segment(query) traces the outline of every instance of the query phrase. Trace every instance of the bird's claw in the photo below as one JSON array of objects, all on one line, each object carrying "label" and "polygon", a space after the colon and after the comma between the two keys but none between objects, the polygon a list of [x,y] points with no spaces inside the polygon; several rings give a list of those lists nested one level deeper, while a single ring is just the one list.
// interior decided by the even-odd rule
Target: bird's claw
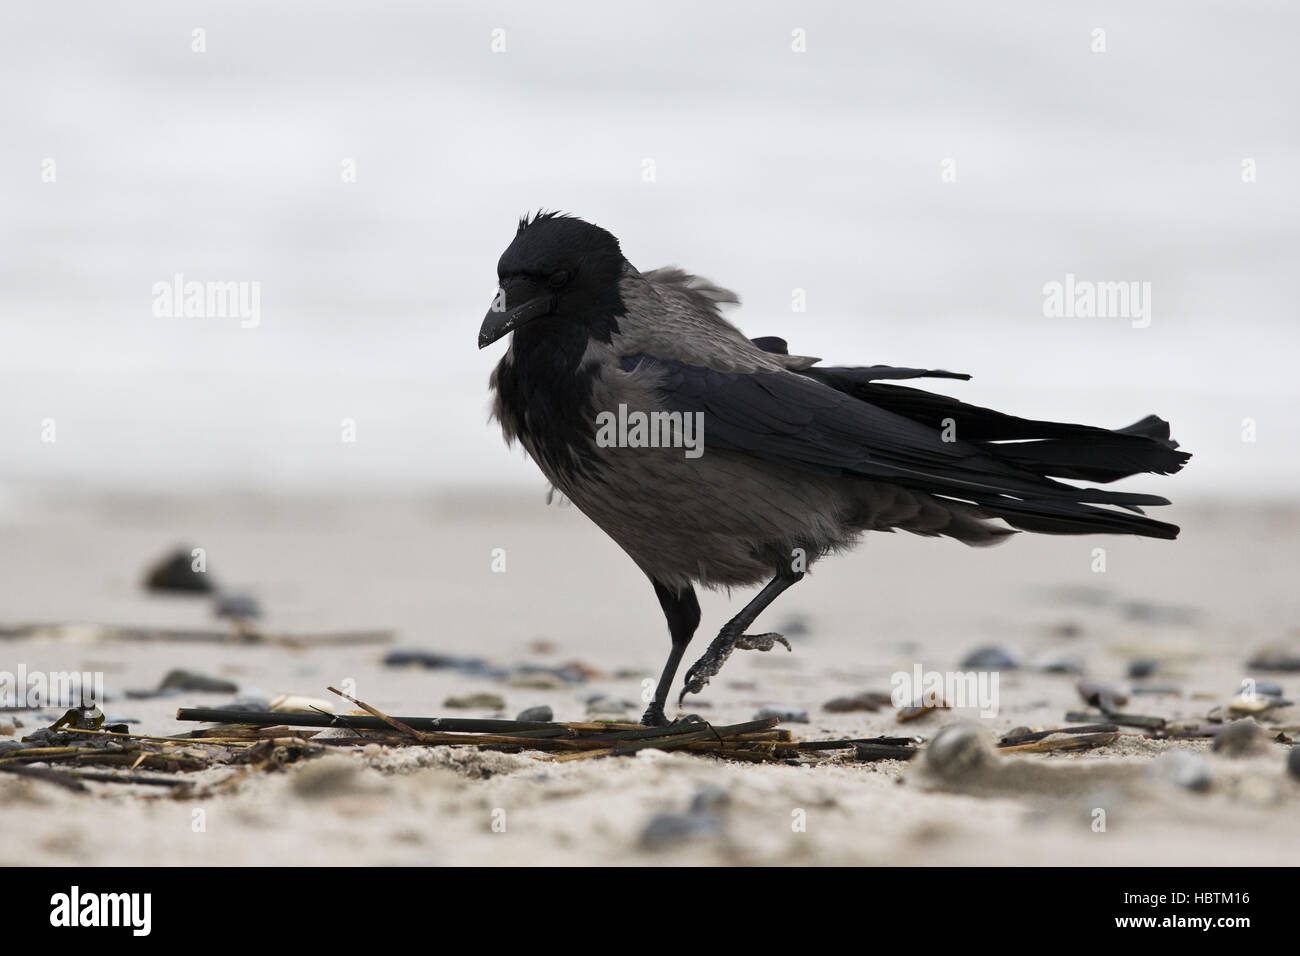
[{"label": "bird's claw", "polygon": [[734,642],[734,648],[744,650],[755,650],[763,652],[769,651],[778,643],[784,646],[788,651],[792,651],[792,647],[788,641],[782,634],[770,632],[756,635],[742,635]]},{"label": "bird's claw", "polygon": [[785,637],[778,633],[770,632],[756,635],[743,634],[734,636],[724,633],[715,638],[703,656],[692,665],[686,675],[683,689],[679,697],[679,707],[688,693],[698,694],[719,671],[734,649],[765,651],[771,650],[778,643],[791,650],[791,646]]}]

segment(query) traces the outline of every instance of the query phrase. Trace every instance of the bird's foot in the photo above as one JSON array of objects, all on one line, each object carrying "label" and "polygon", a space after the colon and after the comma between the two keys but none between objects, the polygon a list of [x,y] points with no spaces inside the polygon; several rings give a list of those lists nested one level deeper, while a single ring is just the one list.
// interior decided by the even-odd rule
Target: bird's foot
[{"label": "bird's foot", "polygon": [[640,719],[640,724],[647,727],[662,727],[670,725],[670,721],[666,718],[662,704],[657,701],[652,701]]},{"label": "bird's foot", "polygon": [[731,635],[724,630],[710,645],[703,656],[691,666],[686,675],[683,689],[679,698],[679,706],[688,693],[699,693],[718,672],[735,649],[745,650],[770,651],[778,642],[788,650],[793,650],[786,638],[778,633],[749,634]]},{"label": "bird's foot", "polygon": [[684,724],[705,724],[704,718],[697,714],[687,714],[679,716],[671,721],[666,716],[662,705],[657,702],[652,702],[640,719],[640,725],[648,727],[666,727]]}]

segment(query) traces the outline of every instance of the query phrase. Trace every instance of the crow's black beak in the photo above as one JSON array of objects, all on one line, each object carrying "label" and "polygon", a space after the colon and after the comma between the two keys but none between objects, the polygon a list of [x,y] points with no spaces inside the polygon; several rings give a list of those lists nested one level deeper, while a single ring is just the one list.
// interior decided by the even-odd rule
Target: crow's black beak
[{"label": "crow's black beak", "polygon": [[484,320],[478,336],[478,345],[480,350],[536,317],[550,313],[555,306],[555,297],[538,284],[526,279],[515,279],[503,284]]}]

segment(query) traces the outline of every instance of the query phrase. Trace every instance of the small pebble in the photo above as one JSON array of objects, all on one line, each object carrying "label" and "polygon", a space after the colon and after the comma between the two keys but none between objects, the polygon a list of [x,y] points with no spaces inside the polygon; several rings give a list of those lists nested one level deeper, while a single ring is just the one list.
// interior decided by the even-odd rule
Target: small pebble
[{"label": "small pebble", "polygon": [[1229,756],[1246,756],[1267,751],[1269,744],[1267,734],[1254,720],[1248,718],[1230,722],[1224,725],[1214,739],[1213,751]]},{"label": "small pebble", "polygon": [[586,709],[588,714],[604,714],[621,715],[634,706],[629,702],[606,695],[595,695],[586,700]]},{"label": "small pebble", "polygon": [[943,727],[926,748],[926,765],[929,770],[944,779],[954,779],[984,764],[991,756],[989,748],[978,727],[965,723],[955,723]]},{"label": "small pebble", "polygon": [[990,670],[1014,670],[1019,668],[1020,664],[1019,660],[1016,656],[1000,647],[990,645],[978,648],[967,655],[961,662],[959,666],[964,668]]},{"label": "small pebble", "polygon": [[572,662],[554,667],[543,667],[532,664],[524,664],[517,666],[514,670],[514,676],[527,676],[542,675],[559,680],[565,684],[572,684],[583,683],[595,677],[602,676],[599,672],[580,662]]},{"label": "small pebble", "polygon": [[238,593],[221,593],[216,599],[214,606],[214,614],[220,618],[255,619],[261,617],[261,609],[258,601],[250,595]]},{"label": "small pebble", "polygon": [[1251,714],[1262,713],[1271,709],[1291,706],[1291,702],[1280,697],[1257,693],[1252,695],[1242,694],[1235,697],[1230,701],[1228,707],[1231,712],[1239,714]]},{"label": "small pebble", "polygon": [[1199,755],[1183,750],[1176,750],[1163,753],[1150,764],[1147,771],[1149,776],[1191,791],[1201,793],[1208,791],[1212,784],[1212,770],[1207,761]]},{"label": "small pebble", "polygon": [[643,849],[652,850],[667,849],[701,837],[721,834],[725,827],[723,819],[719,816],[712,814],[660,814],[653,817],[642,832],[639,842]]},{"label": "small pebble", "polygon": [[530,707],[522,711],[517,715],[516,720],[526,722],[549,722],[553,720],[553,711],[551,707],[546,705],[540,705],[538,706]]},{"label": "small pebble", "polygon": [[809,723],[808,710],[778,705],[764,705],[759,708],[753,719],[760,720],[775,718],[782,722],[795,723]]},{"label": "small pebble", "polygon": [[1044,673],[1080,675],[1084,672],[1084,664],[1080,658],[1071,654],[1060,652],[1049,652],[1034,659],[1034,668]]},{"label": "small pebble", "polygon": [[221,705],[220,709],[258,712],[271,710],[271,701],[268,697],[251,696],[241,696],[232,701]]},{"label": "small pebble", "polygon": [[228,680],[212,677],[181,669],[173,669],[166,674],[159,686],[158,691],[180,691],[222,693],[237,693],[238,685]]},{"label": "small pebble", "polygon": [[711,785],[702,786],[693,796],[690,805],[690,813],[698,814],[721,811],[730,805],[731,799],[730,794],[723,788]]},{"label": "small pebble", "polygon": [[1151,677],[1158,670],[1158,663],[1155,659],[1141,658],[1130,661],[1127,668],[1127,676],[1132,679],[1145,679]]},{"label": "small pebble", "polygon": [[890,694],[882,692],[869,691],[854,695],[835,698],[823,704],[823,709],[829,712],[837,713],[861,711],[869,711],[873,712],[892,703]]},{"label": "small pebble", "polygon": [[1293,672],[1300,671],[1300,653],[1291,648],[1279,646],[1270,646],[1259,649],[1246,666],[1254,670],[1287,672]]},{"label": "small pebble", "polygon": [[212,592],[215,588],[212,580],[206,572],[194,570],[194,559],[191,548],[178,548],[156,563],[147,571],[144,585],[149,591],[195,594],[204,594]]},{"label": "small pebble", "polygon": [[[1254,683],[1254,691],[1258,694],[1274,697],[1283,697],[1283,691],[1282,684],[1272,681],[1256,680]],[[1245,689],[1243,686],[1243,693]]]},{"label": "small pebble", "polygon": [[1115,688],[1097,681],[1083,680],[1078,683],[1077,690],[1085,702],[1100,709],[1105,712],[1114,712],[1127,703],[1128,699],[1127,695]]},{"label": "small pebble", "polygon": [[506,682],[508,686],[525,689],[546,690],[554,690],[561,689],[567,686],[567,682],[556,674],[544,672],[535,672],[533,673],[516,673],[509,676]]},{"label": "small pebble", "polygon": [[481,658],[463,657],[420,650],[399,650],[388,653],[383,659],[383,665],[394,667],[423,667],[429,669],[453,669],[466,676],[500,678],[506,677],[509,673],[506,669],[491,666]]},{"label": "small pebble", "polygon": [[501,695],[488,692],[482,692],[466,695],[447,697],[443,702],[444,707],[460,709],[486,709],[499,710],[505,708],[505,699]]},{"label": "small pebble", "polygon": [[1131,601],[1122,604],[1122,611],[1129,619],[1134,620],[1175,625],[1188,625],[1194,623],[1197,617],[1196,609],[1190,607],[1174,605],[1159,605],[1144,601]]}]

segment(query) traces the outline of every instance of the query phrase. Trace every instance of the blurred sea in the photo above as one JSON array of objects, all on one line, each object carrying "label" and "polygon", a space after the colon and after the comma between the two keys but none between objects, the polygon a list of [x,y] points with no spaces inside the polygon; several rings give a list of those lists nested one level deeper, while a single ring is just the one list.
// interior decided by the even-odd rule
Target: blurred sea
[{"label": "blurred sea", "polygon": [[[331,2],[6,5],[0,20],[0,489],[51,484],[141,490],[342,490],[541,486],[541,476],[486,423],[486,379],[503,346],[477,352],[474,335],[495,289],[495,263],[525,209],[564,208],[612,229],[637,267],[679,264],[740,292],[745,305],[731,316],[749,335],[784,335],[795,351],[840,363],[927,365],[974,373],[972,383],[938,383],[943,390],[1019,414],[1117,426],[1158,411],[1197,459],[1176,482],[1146,482],[1171,496],[1286,497],[1300,477],[1295,266],[1300,247],[1300,66],[1292,50],[1300,9],[1282,3],[1041,5],[759,3],[349,4]],[[1151,282],[1151,326],[1139,329],[1125,318],[1044,318],[1043,287],[1070,274],[1086,280]],[[151,288],[179,272],[194,280],[261,282],[261,320],[154,317]],[[356,442],[340,441],[343,419],[355,420]],[[806,53],[791,50],[794,29],[806,30]],[[1257,182],[1242,182],[1243,159],[1254,160]],[[1242,441],[1243,419],[1256,422],[1257,441]],[[806,291],[807,311],[792,311],[794,289]],[[194,29],[205,30],[206,52],[192,52]],[[1105,53],[1091,52],[1096,28],[1105,29]],[[340,181],[346,160],[355,161],[356,182]]]}]

